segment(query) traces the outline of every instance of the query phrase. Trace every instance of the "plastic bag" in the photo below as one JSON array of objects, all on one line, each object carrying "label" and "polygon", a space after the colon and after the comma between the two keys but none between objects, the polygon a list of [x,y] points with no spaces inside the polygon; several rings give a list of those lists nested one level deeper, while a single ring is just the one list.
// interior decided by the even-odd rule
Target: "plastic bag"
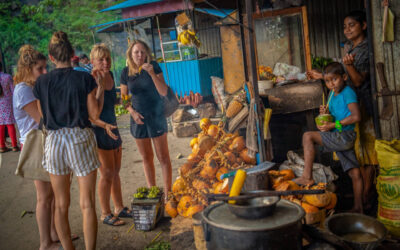
[{"label": "plastic bag", "polygon": [[[318,163],[314,163],[313,165],[313,169],[312,173],[314,181],[317,183],[330,183],[337,179],[338,177],[331,169],[331,168]],[[279,170],[288,169],[292,169],[297,178],[298,176],[299,178],[302,174],[304,169],[304,159],[302,159],[299,155],[292,151],[288,151],[287,156],[288,160],[284,162],[280,165]]]},{"label": "plastic bag", "polygon": [[274,68],[273,73],[276,76],[283,76],[287,79],[294,79],[296,78],[298,73],[300,73],[300,68],[299,68],[295,66],[289,65],[285,63],[276,63]]},{"label": "plastic bag", "polygon": [[400,168],[400,140],[384,141],[386,140],[376,140],[375,143],[375,149],[377,153],[378,161],[381,168]]}]

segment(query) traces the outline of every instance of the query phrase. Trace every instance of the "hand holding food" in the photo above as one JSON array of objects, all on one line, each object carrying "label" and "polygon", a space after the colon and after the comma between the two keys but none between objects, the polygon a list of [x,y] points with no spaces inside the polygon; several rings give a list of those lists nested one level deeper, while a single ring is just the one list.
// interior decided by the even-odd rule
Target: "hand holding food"
[{"label": "hand holding food", "polygon": [[107,74],[104,71],[100,70],[96,70],[95,68],[92,72],[92,76],[94,77],[99,88],[104,89],[106,84],[106,80],[107,80],[105,75]]},{"label": "hand holding food", "polygon": [[152,64],[148,63],[144,63],[141,67],[142,67],[142,69],[149,73],[151,76],[154,75],[155,75],[154,69]]},{"label": "hand holding food", "polygon": [[325,121],[324,120],[323,125],[318,126],[317,124],[317,128],[322,132],[327,132],[333,129],[334,127],[335,129],[335,123],[331,122],[327,122]]},{"label": "hand holding food", "polygon": [[319,110],[320,114],[329,114],[329,107],[328,109],[327,105],[320,105],[320,109]]}]

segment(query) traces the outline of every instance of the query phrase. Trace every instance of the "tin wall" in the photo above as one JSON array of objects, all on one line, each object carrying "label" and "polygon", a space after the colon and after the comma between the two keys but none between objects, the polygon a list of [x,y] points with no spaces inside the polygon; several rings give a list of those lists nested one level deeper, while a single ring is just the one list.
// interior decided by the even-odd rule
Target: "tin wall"
[{"label": "tin wall", "polygon": [[195,25],[198,36],[201,42],[201,46],[199,49],[199,54],[206,54],[211,57],[217,57],[221,56],[221,40],[220,35],[219,28],[213,24],[220,18],[210,15],[204,14],[199,12],[195,12]]},{"label": "tin wall", "polygon": [[364,10],[363,0],[304,0],[307,7],[310,36],[310,46],[312,55],[334,58],[341,58],[341,52],[340,43],[345,41],[345,38],[343,34],[343,19],[346,14],[353,10]]},{"label": "tin wall", "polygon": [[[222,66],[222,61],[221,57],[213,57],[211,58],[207,58],[196,60],[181,61],[164,63],[160,63],[160,67],[164,73],[168,72],[168,77],[166,77],[166,81],[168,82],[174,93],[178,93],[179,96],[188,95],[191,90],[195,93],[199,93],[203,96],[212,96],[211,85],[211,76],[223,77]],[[167,65],[167,69],[165,68]]]}]

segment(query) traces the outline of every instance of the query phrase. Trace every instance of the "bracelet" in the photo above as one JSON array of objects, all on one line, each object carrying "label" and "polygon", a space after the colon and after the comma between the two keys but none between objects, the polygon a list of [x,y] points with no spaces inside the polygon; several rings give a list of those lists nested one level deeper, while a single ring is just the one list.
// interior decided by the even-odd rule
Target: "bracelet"
[{"label": "bracelet", "polygon": [[342,132],[342,125],[339,120],[336,120],[335,123],[335,128],[340,132]]}]

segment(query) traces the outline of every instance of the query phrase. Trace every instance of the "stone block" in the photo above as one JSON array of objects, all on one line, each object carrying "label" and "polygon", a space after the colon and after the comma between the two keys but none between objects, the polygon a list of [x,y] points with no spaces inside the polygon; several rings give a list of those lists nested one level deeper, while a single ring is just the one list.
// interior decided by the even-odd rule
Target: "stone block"
[{"label": "stone block", "polygon": [[212,103],[203,103],[205,104],[200,104],[197,108],[198,113],[200,118],[208,118],[215,117],[217,110],[214,104]]},{"label": "stone block", "polygon": [[189,123],[183,122],[185,123],[173,123],[173,134],[177,137],[194,137],[192,136],[199,132],[198,128],[196,127],[194,123]]}]

